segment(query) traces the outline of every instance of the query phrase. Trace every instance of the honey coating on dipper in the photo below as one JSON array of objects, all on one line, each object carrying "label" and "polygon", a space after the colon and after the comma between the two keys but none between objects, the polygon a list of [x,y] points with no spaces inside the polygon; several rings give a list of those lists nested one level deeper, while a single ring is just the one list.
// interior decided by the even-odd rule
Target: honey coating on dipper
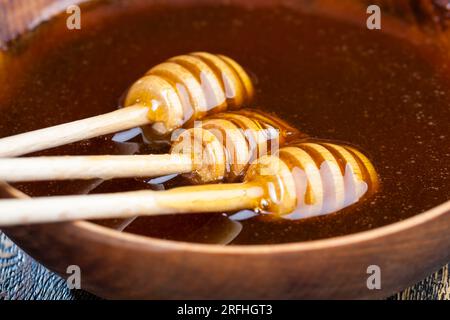
[{"label": "honey coating on dipper", "polygon": [[140,105],[150,107],[149,118],[154,123],[143,130],[150,140],[153,135],[165,135],[177,128],[208,115],[224,111],[228,109],[238,109],[248,104],[252,101],[254,93],[253,85],[249,76],[237,62],[230,58],[223,55],[217,55],[204,52],[195,52],[190,54],[172,57],[167,61],[157,65],[149,70],[146,75],[134,83],[129,90],[125,99],[124,106]]}]

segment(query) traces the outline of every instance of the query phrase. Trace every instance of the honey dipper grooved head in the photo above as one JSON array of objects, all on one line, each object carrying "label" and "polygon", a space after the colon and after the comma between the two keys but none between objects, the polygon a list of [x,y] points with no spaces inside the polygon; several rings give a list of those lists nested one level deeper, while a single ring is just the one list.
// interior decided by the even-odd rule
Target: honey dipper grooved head
[{"label": "honey dipper grooved head", "polygon": [[372,164],[362,153],[351,147],[326,142],[310,141],[302,141],[281,149],[277,155],[263,157],[250,167],[245,178],[249,183],[255,183],[264,188],[266,196],[262,200],[261,209],[292,219],[296,219],[332,213],[354,204],[362,198],[377,191],[378,187],[378,178]]},{"label": "honey dipper grooved head", "polygon": [[160,135],[165,135],[188,122],[215,113],[231,109],[238,109],[251,102],[254,94],[253,86],[249,76],[239,64],[230,58],[222,55],[216,55],[204,52],[197,52],[186,55],[176,56],[154,67],[143,77],[136,82],[129,90],[125,100],[125,107],[136,105],[141,105],[152,108],[149,114],[149,120],[153,123],[150,127],[153,134]]},{"label": "honey dipper grooved head", "polygon": [[172,144],[172,153],[180,153],[190,155],[194,161],[195,171],[186,175],[190,180],[196,183],[207,183],[220,181],[233,182],[240,180],[244,175],[251,163],[260,157],[278,151],[280,144],[285,142],[287,136],[294,137],[301,137],[300,132],[281,120],[261,112],[253,110],[241,110],[233,112],[225,112],[208,117],[197,124],[200,126],[183,131]]}]

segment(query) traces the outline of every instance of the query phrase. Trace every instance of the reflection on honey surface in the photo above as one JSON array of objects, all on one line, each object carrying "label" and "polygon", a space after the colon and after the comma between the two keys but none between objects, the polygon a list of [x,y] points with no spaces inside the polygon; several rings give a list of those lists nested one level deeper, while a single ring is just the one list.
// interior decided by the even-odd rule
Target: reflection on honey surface
[{"label": "reflection on honey surface", "polygon": [[[234,7],[159,8],[130,13],[131,8],[108,4],[108,19],[98,19],[95,28],[84,28],[78,33],[61,32],[64,20],[58,19],[43,26],[28,39],[13,46],[4,63],[6,78],[1,77],[0,94],[0,137],[112,111],[117,107],[119,96],[149,68],[172,56],[198,51],[219,52],[232,57],[247,69],[255,84],[255,106],[276,115],[312,137],[346,142],[362,151],[376,168],[382,186],[378,192],[362,201],[331,214],[300,220],[275,219],[267,214],[241,220],[236,216],[243,228],[228,239],[231,245],[293,242],[331,237],[367,230],[401,220],[429,209],[450,199],[450,93],[448,80],[445,76],[447,62],[438,59],[421,44],[413,45],[380,32],[371,32],[360,26],[280,8],[246,10]],[[210,243],[218,231],[213,231],[211,219],[222,220],[223,212],[213,215],[170,216],[137,218],[125,231],[168,239]],[[110,135],[47,151],[40,154],[120,154],[122,143],[113,142]],[[95,193],[144,189],[165,189],[187,184],[185,178],[177,176],[161,184],[139,179],[116,180],[105,182],[95,189]],[[70,194],[80,192],[80,182],[54,182],[16,185],[31,195]],[[140,154],[168,152],[169,146],[165,144],[144,144],[138,135],[131,142]],[[95,19],[105,10],[99,5],[82,11],[86,20]],[[355,183],[355,197],[365,188]],[[337,170],[318,166],[320,178],[322,171]],[[313,199],[305,198],[305,205],[311,205]]]}]

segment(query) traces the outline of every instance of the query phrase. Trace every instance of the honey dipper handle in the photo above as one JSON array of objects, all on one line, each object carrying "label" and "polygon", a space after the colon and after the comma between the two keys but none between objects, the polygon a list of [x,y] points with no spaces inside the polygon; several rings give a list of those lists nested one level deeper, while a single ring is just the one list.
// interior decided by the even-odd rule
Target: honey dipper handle
[{"label": "honey dipper handle", "polygon": [[116,178],[141,177],[151,177],[179,173],[183,173],[192,172],[192,161],[190,155],[176,154],[167,154],[163,155],[124,155],[102,156],[64,156],[54,157],[0,158],[0,180],[12,182],[55,180],[88,179],[92,179],[99,178],[105,180]]},{"label": "honey dipper handle", "polygon": [[119,193],[93,195],[46,197],[40,198],[0,200],[0,227],[29,224],[59,222],[73,220],[94,219],[122,218],[145,215],[184,214],[188,213],[213,212],[222,212],[256,208],[263,193],[263,188],[244,183],[240,184],[223,184],[177,188],[167,191],[143,191]]},{"label": "honey dipper handle", "polygon": [[63,145],[78,141],[95,137],[144,125],[149,123],[148,113],[149,108],[141,106],[132,106],[101,115],[51,127],[24,133],[0,139],[0,157],[13,157]]}]

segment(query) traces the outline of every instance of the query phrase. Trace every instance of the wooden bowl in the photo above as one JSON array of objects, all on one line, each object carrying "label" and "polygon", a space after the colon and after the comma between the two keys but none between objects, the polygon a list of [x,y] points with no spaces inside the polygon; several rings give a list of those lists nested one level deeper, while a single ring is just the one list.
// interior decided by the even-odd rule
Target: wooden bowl
[{"label": "wooden bowl", "polygon": [[[341,237],[304,243],[251,246],[214,246],[161,240],[118,232],[85,221],[13,228],[4,230],[22,249],[52,270],[65,277],[68,265],[79,265],[82,271],[82,288],[105,298],[204,299],[353,298],[379,298],[388,296],[422,279],[450,260],[450,201],[426,212],[401,222],[373,230]],[[2,41],[7,40],[25,31],[31,22],[39,21],[45,12],[45,19],[62,9],[57,0],[21,0],[10,1],[0,0],[0,16],[8,10],[8,19],[0,19]],[[336,15],[345,13],[347,1],[343,1],[337,6],[335,1],[324,0],[315,2],[303,1],[308,10],[326,9]],[[381,290],[369,290],[367,286],[368,268],[371,264],[381,268]],[[16,197],[21,195],[7,186],[0,186],[0,197]],[[258,5],[269,5],[279,1],[268,1],[258,1]],[[233,1],[247,5],[256,1]],[[174,0],[174,4],[183,2]]]}]

